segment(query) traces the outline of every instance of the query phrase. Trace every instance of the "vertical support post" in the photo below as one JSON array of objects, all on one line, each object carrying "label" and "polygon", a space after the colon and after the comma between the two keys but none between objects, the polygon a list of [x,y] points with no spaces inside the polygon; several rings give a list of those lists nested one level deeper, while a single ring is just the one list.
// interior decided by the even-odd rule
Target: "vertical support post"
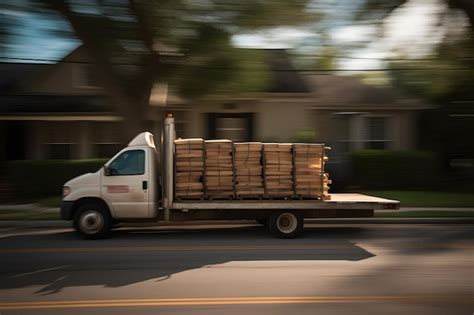
[{"label": "vertical support post", "polygon": [[234,142],[232,140],[232,147],[231,151],[232,161],[232,166],[233,186],[232,184],[233,190],[233,199],[237,199],[237,187],[236,189],[237,182],[236,175],[235,150]]},{"label": "vertical support post", "polygon": [[262,165],[262,169],[264,193],[264,198],[267,198],[268,196],[267,188],[266,163],[266,157],[264,147],[264,145],[266,144],[262,143],[261,152]]},{"label": "vertical support post", "polygon": [[206,161],[207,155],[207,148],[206,143],[204,140],[202,143],[202,150],[203,170],[202,180],[203,184],[203,197],[204,199],[208,199],[208,195],[207,188],[208,184],[207,179],[207,165]]},{"label": "vertical support post", "polygon": [[165,118],[163,136],[163,154],[164,152],[163,161],[163,201],[164,217],[164,221],[170,221],[170,209],[173,207],[174,191],[174,141],[176,136],[175,133],[175,123],[174,118],[171,114],[167,114],[169,115]]},{"label": "vertical support post", "polygon": [[324,182],[325,164],[325,143],[321,144],[321,168],[320,172],[321,172],[320,176],[321,186],[321,194],[319,199],[322,200],[324,200]]},{"label": "vertical support post", "polygon": [[296,169],[296,151],[295,144],[292,144],[291,152],[292,156],[292,180],[293,196],[291,197],[296,198],[297,196],[297,188]]}]

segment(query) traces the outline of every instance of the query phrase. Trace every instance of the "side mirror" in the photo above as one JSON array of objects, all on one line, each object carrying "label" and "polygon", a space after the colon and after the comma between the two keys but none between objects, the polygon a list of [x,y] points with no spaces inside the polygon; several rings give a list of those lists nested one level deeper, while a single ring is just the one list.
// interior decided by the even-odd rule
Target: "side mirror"
[{"label": "side mirror", "polygon": [[111,175],[111,171],[109,167],[106,165],[103,166],[105,176],[109,176]]}]

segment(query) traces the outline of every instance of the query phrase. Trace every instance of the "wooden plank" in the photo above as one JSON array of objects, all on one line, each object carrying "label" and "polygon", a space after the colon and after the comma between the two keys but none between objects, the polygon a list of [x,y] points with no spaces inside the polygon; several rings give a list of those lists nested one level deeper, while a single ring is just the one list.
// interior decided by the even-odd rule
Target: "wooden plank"
[{"label": "wooden plank", "polygon": [[235,173],[231,170],[226,170],[228,171],[220,170],[213,171],[211,170],[207,170],[206,172],[207,176],[231,176]]},{"label": "wooden plank", "polygon": [[239,189],[243,187],[259,187],[263,188],[263,183],[255,182],[237,182],[236,185],[237,188]]}]

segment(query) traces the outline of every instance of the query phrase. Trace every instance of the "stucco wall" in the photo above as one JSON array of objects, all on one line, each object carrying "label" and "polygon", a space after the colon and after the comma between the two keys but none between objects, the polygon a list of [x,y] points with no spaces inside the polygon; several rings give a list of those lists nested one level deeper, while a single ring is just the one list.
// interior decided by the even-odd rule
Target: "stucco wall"
[{"label": "stucco wall", "polygon": [[231,108],[224,103],[215,102],[211,103],[202,103],[193,105],[192,109],[186,113],[187,129],[187,134],[193,137],[208,137],[207,113],[253,113],[254,140],[267,141],[288,141],[298,130],[312,128],[314,124],[311,122],[312,117],[303,104],[287,102],[255,101],[235,102]]}]

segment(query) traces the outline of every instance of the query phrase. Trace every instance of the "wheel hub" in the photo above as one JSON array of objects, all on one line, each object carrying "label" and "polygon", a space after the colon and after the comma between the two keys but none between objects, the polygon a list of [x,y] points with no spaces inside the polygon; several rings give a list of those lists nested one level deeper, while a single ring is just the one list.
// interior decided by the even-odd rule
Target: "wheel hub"
[{"label": "wheel hub", "polygon": [[297,227],[297,219],[293,214],[289,213],[282,213],[278,219],[277,222],[278,229],[282,232],[287,233],[292,233]]},{"label": "wheel hub", "polygon": [[102,216],[99,212],[92,210],[84,213],[80,221],[80,225],[81,229],[84,233],[91,234],[98,232],[102,228],[104,223],[103,220]]}]

